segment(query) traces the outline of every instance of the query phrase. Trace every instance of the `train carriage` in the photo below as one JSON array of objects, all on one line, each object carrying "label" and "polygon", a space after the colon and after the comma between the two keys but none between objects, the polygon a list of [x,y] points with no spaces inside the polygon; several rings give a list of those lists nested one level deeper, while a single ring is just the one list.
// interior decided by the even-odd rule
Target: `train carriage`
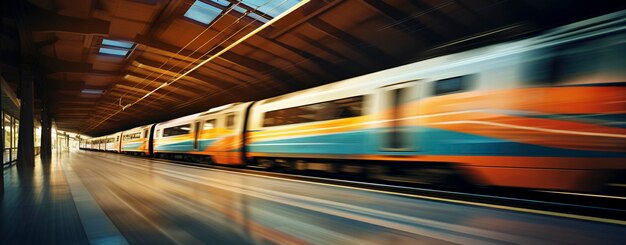
[{"label": "train carriage", "polygon": [[479,185],[570,190],[597,190],[626,167],[626,133],[623,116],[626,111],[626,50],[623,18],[602,17],[594,20],[555,30],[543,36],[440,57],[257,102],[251,110],[249,136],[248,157],[252,163],[272,166],[280,163],[297,168],[315,168],[333,172],[356,168],[361,171],[408,173],[432,180],[444,180],[460,175]]},{"label": "train carriage", "polygon": [[127,154],[146,155],[150,155],[150,140],[151,130],[154,124],[147,125],[138,127],[121,132],[121,142],[120,151]]},{"label": "train carriage", "polygon": [[120,152],[121,134],[122,133],[113,133],[115,134],[108,135],[104,137],[103,138],[104,151],[116,152]]},{"label": "train carriage", "polygon": [[245,118],[245,111],[251,103],[241,103],[231,104],[211,109],[206,112],[199,113],[181,118],[157,124],[155,127],[154,142],[154,155],[159,156],[190,159],[212,163],[238,165],[242,164],[241,152],[243,127]]},{"label": "train carriage", "polygon": [[[299,170],[318,170],[362,174],[380,178],[436,184],[449,184],[451,180],[461,179],[475,185],[597,192],[614,183],[626,184],[626,59],[626,12],[619,12],[555,29],[536,37],[443,56],[260,101],[230,104],[192,115],[156,124],[148,140],[155,156],[202,162],[237,165],[253,165],[270,168],[283,167]],[[91,139],[91,149],[114,150],[121,134],[122,150],[138,146],[145,154],[145,144],[146,126],[105,137]]]}]

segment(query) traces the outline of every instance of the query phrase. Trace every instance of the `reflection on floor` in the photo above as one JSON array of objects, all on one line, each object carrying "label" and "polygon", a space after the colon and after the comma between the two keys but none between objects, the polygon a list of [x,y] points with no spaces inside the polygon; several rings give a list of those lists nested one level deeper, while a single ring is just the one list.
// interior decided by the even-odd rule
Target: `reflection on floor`
[{"label": "reflection on floor", "polygon": [[263,177],[172,164],[160,161],[114,154],[81,151],[57,155],[49,164],[37,164],[35,169],[22,173],[13,167],[5,170],[5,192],[2,209],[2,239],[11,243],[82,243],[102,241],[137,244],[310,244],[371,244],[522,243],[527,244],[550,243],[573,243],[588,244],[605,243],[626,244],[626,227],[606,224],[424,200],[339,187]]},{"label": "reflection on floor", "polygon": [[10,167],[4,170],[5,191],[2,197],[2,206],[0,215],[2,224],[2,244],[47,244],[51,243],[62,244],[86,244],[88,240],[83,228],[73,199],[63,173],[58,162],[42,164],[39,160],[34,168],[24,168]]}]

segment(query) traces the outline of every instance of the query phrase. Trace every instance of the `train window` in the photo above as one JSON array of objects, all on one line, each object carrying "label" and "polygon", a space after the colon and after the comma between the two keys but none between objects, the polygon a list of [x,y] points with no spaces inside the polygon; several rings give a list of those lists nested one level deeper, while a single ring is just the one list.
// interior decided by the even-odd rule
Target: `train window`
[{"label": "train window", "polygon": [[145,129],[144,131],[143,138],[148,138],[149,134],[149,129]]},{"label": "train window", "polygon": [[557,53],[552,62],[552,73],[551,82],[556,84],[565,83],[571,84],[588,83],[622,82],[626,77],[626,56],[622,55],[626,52],[626,46],[622,39],[624,35],[615,37],[582,41],[562,46],[558,48]]},{"label": "train window", "polygon": [[264,116],[264,127],[285,125],[311,122],[353,117],[362,115],[363,96],[356,96],[342,99],[312,104],[289,108],[266,112]]},{"label": "train window", "polygon": [[207,130],[214,129],[216,125],[216,121],[215,119],[205,120],[203,127],[203,130]]},{"label": "train window", "polygon": [[128,141],[141,138],[141,132],[137,132],[135,133],[123,135],[123,141]]},{"label": "train window", "polygon": [[189,134],[190,130],[190,125],[186,124],[184,125],[182,125],[166,128],[163,130],[163,137],[175,136],[178,135]]},{"label": "train window", "polygon": [[460,92],[468,89],[468,81],[467,76],[460,76],[458,77],[448,78],[446,79],[438,80],[434,82],[434,91],[433,95],[438,96],[436,95],[440,95]]},{"label": "train window", "polygon": [[363,99],[362,95],[357,97],[353,97],[344,99],[337,100],[332,102],[337,109],[335,111],[335,119],[342,118],[348,118],[362,115],[362,107]]},{"label": "train window", "polygon": [[235,121],[235,115],[231,114],[226,117],[226,128],[229,129],[234,129]]}]

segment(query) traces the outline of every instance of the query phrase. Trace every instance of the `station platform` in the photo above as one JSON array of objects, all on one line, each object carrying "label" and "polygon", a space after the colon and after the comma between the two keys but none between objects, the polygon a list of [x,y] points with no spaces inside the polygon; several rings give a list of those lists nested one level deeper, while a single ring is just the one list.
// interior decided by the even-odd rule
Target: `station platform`
[{"label": "station platform", "polygon": [[406,196],[334,185],[293,180],[177,164],[163,161],[111,153],[75,151],[57,154],[49,161],[38,160],[33,169],[10,167],[4,171],[5,190],[2,200],[2,244],[447,244],[451,243],[470,244],[512,243],[531,244],[626,244],[626,226],[530,213],[422,199],[416,196]]}]

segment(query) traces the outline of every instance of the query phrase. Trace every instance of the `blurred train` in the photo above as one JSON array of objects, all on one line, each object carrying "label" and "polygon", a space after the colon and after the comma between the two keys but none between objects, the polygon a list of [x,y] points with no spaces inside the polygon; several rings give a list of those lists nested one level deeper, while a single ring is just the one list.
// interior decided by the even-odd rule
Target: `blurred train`
[{"label": "blurred train", "polygon": [[624,184],[626,164],[626,12],[619,12],[554,29],[532,38],[477,49],[418,62],[309,89],[259,101],[229,104],[200,113],[169,121],[140,127],[82,142],[82,148],[228,165],[243,165],[267,168],[283,168],[369,175],[437,184],[443,184],[459,178],[475,185],[593,192],[605,190],[608,185]]}]

